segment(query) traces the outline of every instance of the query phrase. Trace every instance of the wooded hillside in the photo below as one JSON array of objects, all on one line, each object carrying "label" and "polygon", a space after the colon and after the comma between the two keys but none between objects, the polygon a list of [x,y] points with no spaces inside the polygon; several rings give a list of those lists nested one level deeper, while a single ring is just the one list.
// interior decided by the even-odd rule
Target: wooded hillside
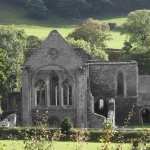
[{"label": "wooded hillside", "polygon": [[38,17],[44,16],[45,18],[47,15],[47,11],[54,12],[57,14],[62,16],[77,17],[91,16],[96,15],[96,16],[113,13],[115,14],[118,13],[126,13],[133,10],[146,8],[150,8],[150,1],[148,0],[6,0],[12,3],[16,2],[17,4],[21,4],[23,8],[25,6],[30,13],[32,17],[34,13],[35,17],[37,12],[39,14],[41,14]]}]

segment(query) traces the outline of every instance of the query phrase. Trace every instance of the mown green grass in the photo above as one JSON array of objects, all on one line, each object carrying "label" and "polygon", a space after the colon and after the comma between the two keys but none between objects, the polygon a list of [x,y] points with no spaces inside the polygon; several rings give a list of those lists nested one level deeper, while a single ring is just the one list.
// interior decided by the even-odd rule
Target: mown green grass
[{"label": "mown green grass", "polygon": [[[46,38],[50,31],[55,29],[57,30],[65,37],[75,29],[75,28],[82,20],[67,19],[56,16],[55,14],[49,13],[49,17],[48,20],[35,20],[31,19],[28,17],[27,16],[25,9],[22,8],[18,6],[12,5],[14,4],[9,4],[2,0],[1,2],[0,0],[0,26],[13,25],[14,25],[19,29],[23,29],[26,33],[28,35],[33,35],[37,36],[42,39]],[[115,31],[116,32],[111,32],[111,39],[108,43],[107,41],[107,46],[110,48],[122,48],[123,44],[125,40],[125,36],[120,34],[119,32]],[[99,20],[103,22],[107,22],[116,23],[117,25],[121,25],[125,22],[126,18],[124,17],[104,17],[102,18],[98,18]]]},{"label": "mown green grass", "polygon": [[[68,142],[52,142],[54,143],[49,143],[53,148],[53,150],[77,150],[77,147],[80,150],[101,150],[102,146],[102,144],[96,143],[84,143]],[[7,141],[0,141],[0,147],[1,145],[0,149],[1,148],[3,144],[4,146],[4,150],[23,150],[24,148],[24,146],[23,141],[15,141],[9,140],[11,141],[5,140]],[[121,145],[123,150],[129,150],[131,149],[131,145],[129,144],[123,144]],[[116,148],[119,144],[110,144],[110,149],[112,149]],[[47,144],[48,143],[45,143],[45,147]]]}]

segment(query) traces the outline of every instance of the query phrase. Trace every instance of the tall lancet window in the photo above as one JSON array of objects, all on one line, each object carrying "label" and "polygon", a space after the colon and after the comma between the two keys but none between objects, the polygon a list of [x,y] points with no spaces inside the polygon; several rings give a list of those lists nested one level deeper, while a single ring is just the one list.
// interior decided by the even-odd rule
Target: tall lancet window
[{"label": "tall lancet window", "polygon": [[36,102],[37,106],[45,106],[46,104],[46,85],[44,81],[43,80],[39,80],[39,82],[38,80],[35,86],[36,88]]},{"label": "tall lancet window", "polygon": [[72,87],[69,83],[68,81],[64,81],[63,84],[63,105],[72,105]]},{"label": "tall lancet window", "polygon": [[122,72],[119,72],[117,78],[117,95],[120,96],[124,96],[124,76]]},{"label": "tall lancet window", "polygon": [[59,79],[56,73],[52,73],[50,77],[50,105],[54,105],[55,106],[59,105]]}]

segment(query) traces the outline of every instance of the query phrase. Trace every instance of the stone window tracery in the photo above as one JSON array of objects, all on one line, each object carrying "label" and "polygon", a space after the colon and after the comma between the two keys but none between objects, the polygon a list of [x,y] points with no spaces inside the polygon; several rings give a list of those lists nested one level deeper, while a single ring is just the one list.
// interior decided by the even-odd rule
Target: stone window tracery
[{"label": "stone window tracery", "polygon": [[64,81],[63,84],[63,105],[72,105],[72,87],[69,83],[68,81]]},{"label": "stone window tracery", "polygon": [[36,102],[37,106],[45,106],[46,104],[46,85],[44,81],[42,80],[38,80],[36,83],[35,88],[36,86]]},{"label": "stone window tracery", "polygon": [[52,75],[50,77],[50,105],[54,105],[55,106],[59,105],[59,78],[56,73],[52,73]]}]

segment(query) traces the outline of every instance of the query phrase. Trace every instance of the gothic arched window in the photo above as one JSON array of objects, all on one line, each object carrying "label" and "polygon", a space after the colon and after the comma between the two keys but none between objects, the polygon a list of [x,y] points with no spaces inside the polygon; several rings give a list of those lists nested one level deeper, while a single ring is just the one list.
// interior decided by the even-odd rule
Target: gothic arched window
[{"label": "gothic arched window", "polygon": [[72,86],[67,82],[69,81],[65,81],[63,84],[63,105],[72,105]]},{"label": "gothic arched window", "polygon": [[124,96],[124,76],[122,72],[119,72],[117,78],[117,95],[120,96]]},{"label": "gothic arched window", "polygon": [[52,73],[52,75],[50,77],[50,103],[51,105],[55,105],[55,106],[59,105],[59,79],[56,73]]},{"label": "gothic arched window", "polygon": [[35,86],[36,88],[36,102],[37,106],[45,106],[46,104],[46,85],[44,81],[43,80],[39,80],[39,82],[38,80]]}]

